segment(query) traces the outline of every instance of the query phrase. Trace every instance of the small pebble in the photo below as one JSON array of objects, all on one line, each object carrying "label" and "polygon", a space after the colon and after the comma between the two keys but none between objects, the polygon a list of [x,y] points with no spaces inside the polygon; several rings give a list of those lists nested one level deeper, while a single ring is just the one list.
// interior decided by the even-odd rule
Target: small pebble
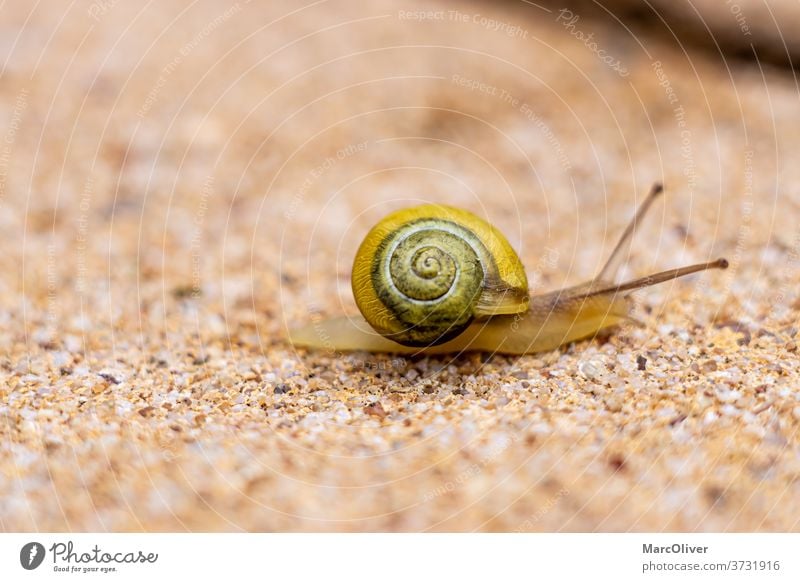
[{"label": "small pebble", "polygon": [[579,372],[587,379],[591,380],[596,379],[600,375],[601,371],[601,365],[593,361],[584,361],[579,364]]},{"label": "small pebble", "polygon": [[364,413],[371,416],[375,416],[383,420],[387,415],[387,413],[380,402],[377,401],[373,403],[364,407]]}]

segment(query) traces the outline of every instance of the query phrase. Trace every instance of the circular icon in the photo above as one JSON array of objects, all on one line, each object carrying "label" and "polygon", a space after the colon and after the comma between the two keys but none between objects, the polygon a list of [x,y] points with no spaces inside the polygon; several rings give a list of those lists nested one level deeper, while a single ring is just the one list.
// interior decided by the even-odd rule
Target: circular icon
[{"label": "circular icon", "polygon": [[45,549],[43,545],[37,542],[29,542],[23,546],[20,552],[20,562],[23,568],[27,570],[33,570],[40,566],[44,559],[45,555]]}]

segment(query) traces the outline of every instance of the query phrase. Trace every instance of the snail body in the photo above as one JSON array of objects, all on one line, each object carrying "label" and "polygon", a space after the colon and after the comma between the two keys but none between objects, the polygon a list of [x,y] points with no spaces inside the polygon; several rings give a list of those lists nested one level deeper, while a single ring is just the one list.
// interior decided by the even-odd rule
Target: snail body
[{"label": "snail body", "polygon": [[627,295],[601,295],[591,300],[583,300],[580,287],[532,297],[527,311],[521,314],[495,316],[483,321],[473,322],[459,335],[445,342],[423,348],[402,345],[376,332],[362,316],[344,316],[320,320],[292,331],[291,340],[294,345],[337,351],[361,351],[412,354],[416,353],[441,354],[474,351],[519,355],[549,351],[567,343],[594,336],[597,332],[614,326],[629,318],[632,301]]},{"label": "snail body", "polygon": [[435,354],[479,351],[519,355],[552,350],[571,342],[591,337],[626,320],[633,321],[631,291],[704,270],[729,266],[725,259],[674,269],[619,284],[612,283],[637,224],[663,188],[657,183],[634,217],[598,276],[584,284],[530,297],[524,269],[516,252],[497,229],[465,210],[445,206],[425,205],[395,212],[383,219],[368,233],[355,256],[351,281],[355,299],[362,316],[340,317],[316,321],[289,331],[293,345],[328,350]]}]

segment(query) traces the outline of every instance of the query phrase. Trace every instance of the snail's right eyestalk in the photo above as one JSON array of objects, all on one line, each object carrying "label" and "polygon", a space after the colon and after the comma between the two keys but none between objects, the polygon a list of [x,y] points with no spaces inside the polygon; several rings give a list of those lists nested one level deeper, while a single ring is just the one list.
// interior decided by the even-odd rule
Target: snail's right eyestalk
[{"label": "snail's right eyestalk", "polygon": [[665,271],[629,281],[621,284],[608,286],[600,289],[592,290],[585,294],[585,298],[606,293],[621,293],[655,285],[664,282],[699,272],[711,269],[727,269],[729,264],[726,258],[721,258],[714,261],[692,265]]}]

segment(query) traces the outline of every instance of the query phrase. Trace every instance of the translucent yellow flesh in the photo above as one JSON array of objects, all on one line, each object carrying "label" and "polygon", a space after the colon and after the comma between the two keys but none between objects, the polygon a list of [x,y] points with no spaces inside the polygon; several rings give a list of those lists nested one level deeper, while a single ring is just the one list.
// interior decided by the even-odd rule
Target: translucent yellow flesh
[{"label": "translucent yellow flesh", "polygon": [[289,333],[289,338],[292,344],[299,347],[306,347],[330,352],[345,351],[359,351],[397,353],[413,353],[420,350],[401,345],[385,338],[372,329],[368,323],[361,315],[350,317],[341,317],[326,319],[291,329]]},{"label": "translucent yellow flesh", "polygon": [[377,334],[361,316],[342,317],[318,321],[290,331],[290,340],[295,346],[312,348],[334,352],[359,351],[416,354],[436,354],[478,351],[520,355],[552,350],[567,343],[594,336],[597,332],[616,325],[628,317],[630,301],[624,296],[597,296],[586,299],[562,292],[563,295],[552,294],[531,298],[531,309],[525,314],[494,317],[488,320],[474,323],[462,334],[449,342],[428,348],[414,348],[400,345]]}]

